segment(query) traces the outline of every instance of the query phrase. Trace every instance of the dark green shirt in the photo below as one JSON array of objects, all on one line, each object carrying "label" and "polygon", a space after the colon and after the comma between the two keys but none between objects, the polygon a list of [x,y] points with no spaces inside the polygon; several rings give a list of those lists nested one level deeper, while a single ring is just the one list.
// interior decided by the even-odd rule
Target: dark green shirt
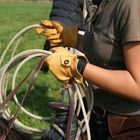
[{"label": "dark green shirt", "polygon": [[[123,53],[123,48],[124,44],[129,42],[140,41],[140,0],[112,0],[111,2],[105,5],[104,6],[102,2],[93,18],[92,35],[92,47],[88,50],[90,50],[89,55],[86,57],[90,56],[90,61],[96,65],[107,69],[118,70],[125,69],[125,65]],[[95,93],[95,105],[100,106],[111,112],[122,114],[131,115],[136,114],[140,114],[140,102],[137,102],[125,99],[106,92],[99,88],[96,88]],[[104,3],[105,0],[103,0]]]}]

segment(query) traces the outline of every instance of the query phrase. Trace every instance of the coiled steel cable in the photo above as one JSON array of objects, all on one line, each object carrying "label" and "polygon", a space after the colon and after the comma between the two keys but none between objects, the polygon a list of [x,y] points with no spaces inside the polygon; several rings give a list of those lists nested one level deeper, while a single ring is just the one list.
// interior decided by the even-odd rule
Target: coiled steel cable
[{"label": "coiled steel cable", "polygon": [[[14,55],[16,49],[24,34],[31,29],[36,27],[40,27],[42,26],[38,24],[34,24],[24,28],[15,35],[9,43],[3,53],[0,59],[0,65],[1,65],[6,54],[8,50],[15,41],[18,40],[15,47],[13,52],[11,56],[11,60],[0,69],[0,102],[1,102],[6,98],[7,88],[7,79],[8,71],[12,69],[15,65],[15,64],[19,64],[18,65],[14,73],[14,75],[12,81],[12,89],[14,89],[15,85],[16,77],[19,71],[24,64],[32,59],[36,57],[39,57],[51,54],[51,53],[52,52],[38,49],[35,49],[24,51],[15,56]],[[93,107],[93,93],[90,86],[85,82],[82,86],[78,84],[74,81],[72,85],[75,89],[74,97],[75,99],[75,109],[78,104],[77,117],[79,114],[80,110],[82,110],[84,118],[82,121],[79,121],[79,125],[82,129],[82,133],[83,132],[87,131],[88,140],[90,140],[90,133],[89,124],[90,114]],[[44,130],[40,129],[29,127],[25,125],[18,120],[16,118],[15,125],[16,127],[22,131],[30,133],[43,133],[41,132]],[[36,119],[44,120],[48,120],[52,118],[53,117],[47,117],[37,116],[27,111],[25,108],[21,107],[22,111],[26,113],[28,115]],[[2,112],[3,116],[8,119],[11,118],[10,110],[7,105],[4,110]],[[87,98],[87,101],[88,111],[86,112],[83,101],[82,102],[81,92],[88,92],[84,94]],[[16,96],[14,96],[14,99],[17,105],[19,106],[20,104]]]}]

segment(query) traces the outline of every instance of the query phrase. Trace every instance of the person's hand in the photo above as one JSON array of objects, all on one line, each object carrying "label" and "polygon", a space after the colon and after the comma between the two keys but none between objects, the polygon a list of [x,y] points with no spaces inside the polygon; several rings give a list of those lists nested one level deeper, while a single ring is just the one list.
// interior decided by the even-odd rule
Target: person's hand
[{"label": "person's hand", "polygon": [[55,75],[57,79],[64,83],[68,83],[70,79],[74,78],[76,82],[81,83],[83,82],[83,78],[81,74],[79,73],[77,69],[77,65],[79,61],[79,59],[84,59],[86,62],[87,65],[88,61],[84,55],[84,54],[77,52],[79,53],[74,54],[68,50],[62,47],[54,47],[56,48],[52,48],[51,50],[53,53],[51,55],[47,56],[45,62],[48,66],[51,72]]},{"label": "person's hand", "polygon": [[38,27],[36,28],[36,32],[39,34],[43,34],[45,37],[46,35],[46,37],[49,42],[51,47],[60,46],[61,42],[62,44],[62,38],[61,40],[60,33],[59,34],[58,29],[56,29],[53,22],[49,20],[45,20],[41,21],[41,23],[42,27]]},{"label": "person's hand", "polygon": [[65,47],[77,48],[78,30],[78,26],[76,25],[72,27],[68,27],[60,22],[57,21],[43,20],[41,22],[42,27],[36,28],[36,32],[39,34],[41,33],[47,37],[47,41],[48,39],[50,43],[50,46],[55,47],[55,46],[59,46],[63,45]]}]

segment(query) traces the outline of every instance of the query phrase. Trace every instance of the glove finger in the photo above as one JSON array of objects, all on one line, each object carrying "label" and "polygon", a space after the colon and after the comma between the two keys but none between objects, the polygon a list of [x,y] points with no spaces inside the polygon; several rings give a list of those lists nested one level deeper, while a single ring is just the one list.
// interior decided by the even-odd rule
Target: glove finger
[{"label": "glove finger", "polygon": [[60,33],[63,31],[63,27],[60,23],[56,21],[52,21],[53,27],[57,29],[56,30]]},{"label": "glove finger", "polygon": [[60,34],[56,34],[51,36],[50,37],[49,35],[48,40],[59,39],[60,39]]},{"label": "glove finger", "polygon": [[49,40],[49,42],[54,44],[58,44],[62,43],[62,40],[60,39],[56,39],[58,40]]},{"label": "glove finger", "polygon": [[57,47],[61,45],[57,43],[58,44],[52,43],[50,43],[51,48],[52,47]]},{"label": "glove finger", "polygon": [[40,27],[36,27],[35,30],[37,34],[40,34],[44,32],[44,29]]},{"label": "glove finger", "polygon": [[56,35],[57,34],[57,30],[55,29],[47,29],[44,31],[44,35],[48,37],[53,36],[51,35]]},{"label": "glove finger", "polygon": [[[51,51],[62,55],[62,54],[66,56],[67,55],[72,56],[70,55],[74,55],[70,53],[70,51],[65,48],[61,46],[61,45],[60,43],[59,47],[55,47],[50,49]],[[53,42],[53,44],[54,44],[54,43]]]},{"label": "glove finger", "polygon": [[52,21],[48,20],[43,20],[42,19],[41,24],[49,28],[51,27],[52,29],[53,27]]}]

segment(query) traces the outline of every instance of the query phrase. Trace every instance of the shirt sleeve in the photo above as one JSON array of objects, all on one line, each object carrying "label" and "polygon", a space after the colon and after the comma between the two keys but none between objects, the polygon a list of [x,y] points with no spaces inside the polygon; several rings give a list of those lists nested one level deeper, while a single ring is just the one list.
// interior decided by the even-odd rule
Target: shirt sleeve
[{"label": "shirt sleeve", "polygon": [[52,20],[56,20],[60,21],[68,26],[73,26],[77,24],[78,24],[81,29],[84,29],[84,21],[83,14],[82,10],[83,0],[53,0],[52,11],[51,9],[50,15],[50,19]]},{"label": "shirt sleeve", "polygon": [[117,17],[117,23],[116,21],[118,28],[118,32],[119,32],[122,44],[128,43],[129,42],[140,41],[140,0],[119,0],[121,1],[118,6],[116,17]]}]

